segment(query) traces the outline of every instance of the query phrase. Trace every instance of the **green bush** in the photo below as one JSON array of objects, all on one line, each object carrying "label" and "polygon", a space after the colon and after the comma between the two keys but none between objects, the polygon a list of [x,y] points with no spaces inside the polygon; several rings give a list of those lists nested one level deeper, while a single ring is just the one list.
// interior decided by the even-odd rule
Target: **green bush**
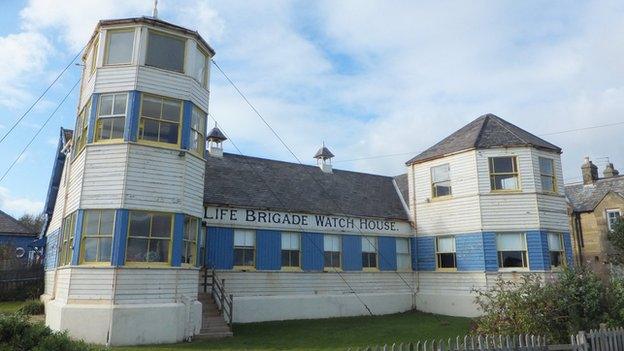
[{"label": "green bush", "polygon": [[619,327],[624,326],[624,280],[620,278],[615,278],[610,281],[608,288],[607,297],[609,309],[609,313],[607,322],[609,326],[615,327]]},{"label": "green bush", "polygon": [[44,314],[44,303],[38,300],[29,300],[17,311],[25,315],[37,315]]}]

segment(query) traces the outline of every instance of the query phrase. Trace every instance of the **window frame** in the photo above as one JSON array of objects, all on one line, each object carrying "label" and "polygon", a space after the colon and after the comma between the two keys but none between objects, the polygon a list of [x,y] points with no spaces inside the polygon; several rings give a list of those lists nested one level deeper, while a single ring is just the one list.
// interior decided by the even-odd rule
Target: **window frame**
[{"label": "window frame", "polygon": [[[281,269],[284,270],[298,271],[302,269],[301,264],[301,234],[297,232],[282,232],[281,235],[280,249]],[[289,249],[285,249],[283,240],[285,235],[290,236],[296,236],[298,241],[298,250]],[[297,266],[289,265],[285,266],[283,263],[283,256],[286,251],[289,257],[289,264],[293,258],[292,254],[296,252],[298,257],[297,258]]]},{"label": "window frame", "polygon": [[[436,271],[442,271],[440,272],[451,271],[449,272],[457,271],[457,260],[456,237],[453,235],[443,235],[441,236],[436,236],[435,241],[436,266]],[[440,251],[439,246],[439,239],[453,239],[453,251]],[[441,259],[442,255],[447,255],[451,254],[453,258],[453,267],[441,267]]]},{"label": "window frame", "polygon": [[[85,149],[88,141],[88,123],[90,115],[92,101],[90,98],[78,115],[76,121],[75,127],[75,131],[81,130],[79,136],[74,133],[74,137],[72,137],[73,159],[76,159],[79,154]],[[80,122],[82,122],[80,127],[79,126]],[[73,142],[76,141],[76,143]]]},{"label": "window frame", "polygon": [[[194,74],[194,72],[190,72],[189,76],[191,77],[200,84],[200,86],[207,89],[208,85],[209,78],[210,60],[211,58],[207,51],[202,48],[199,44],[200,43],[195,42],[195,48],[194,50],[204,56],[205,60],[204,65],[204,69],[203,82],[198,80],[197,79]],[[196,67],[192,67],[193,71]],[[192,54],[196,56],[196,53]],[[195,61],[196,57],[194,57]]]},{"label": "window frame", "polygon": [[[496,234],[496,245],[497,255],[498,271],[524,271],[529,270],[528,249],[527,241],[526,237],[526,233],[522,232],[501,232]],[[498,243],[498,235],[509,235],[511,234],[522,235],[522,242],[524,246],[524,250],[500,250]],[[519,267],[503,266],[503,262],[504,262],[502,254],[504,252],[520,252],[523,266]]]},{"label": "window frame", "polygon": [[[126,239],[126,246],[124,254],[124,260],[125,266],[156,266],[160,267],[167,266],[171,266],[172,257],[173,237],[175,225],[175,217],[174,213],[154,211],[130,210],[128,214],[128,225]],[[149,253],[149,248],[152,240],[169,240],[167,262],[151,261],[128,261],[128,244],[131,238],[148,240],[147,250],[146,254]],[[150,215],[150,219],[149,236],[131,236],[130,232],[133,213],[141,213]],[[152,228],[154,215],[165,215],[169,216],[171,225],[170,230],[170,234],[168,238],[162,237],[152,237]]]},{"label": "window frame", "polygon": [[[412,266],[411,251],[410,238],[406,238],[398,237],[397,236],[395,246],[396,247],[397,267],[397,271],[411,271],[413,270]],[[400,239],[400,241],[404,241],[406,242],[407,252],[399,252],[399,247],[396,243],[398,243]],[[399,257],[403,257],[403,258],[407,257],[407,266],[405,267],[400,267],[399,264]]]},{"label": "window frame", "polygon": [[[378,240],[378,236],[361,236],[362,244],[362,267],[363,271],[379,271],[379,259]],[[372,251],[364,251],[364,240],[369,243],[372,247]],[[375,259],[375,266],[370,266],[370,258],[370,254],[373,254]],[[367,263],[368,261],[369,266],[364,266],[365,258],[365,254]]]},{"label": "window frame", "polygon": [[[521,185],[520,174],[518,164],[518,158],[515,154],[510,156],[492,156],[488,157],[488,165],[490,185],[490,191],[495,192],[516,192],[521,191],[522,187]],[[516,181],[516,188],[512,189],[497,189],[495,180],[497,176],[505,176],[507,175],[511,175],[515,177]],[[512,172],[496,172],[494,165],[494,160],[502,158],[508,158],[512,159]]]},{"label": "window frame", "polygon": [[[59,240],[57,258],[57,265],[58,267],[71,265],[71,262],[73,254],[73,244],[75,237],[76,215],[76,211],[75,211],[63,218],[61,229],[61,236]],[[67,226],[69,226],[68,231],[66,231]]]},{"label": "window frame", "polygon": [[[253,229],[244,229],[240,228],[238,229],[234,229],[233,258],[233,270],[255,270],[257,262],[257,231]],[[240,249],[249,250],[250,248],[252,249],[253,259],[253,266],[247,265],[236,265],[235,258],[236,260],[236,249]],[[246,246],[236,245],[236,236],[237,232],[251,233],[253,236],[253,246]]]},{"label": "window frame", "polygon": [[622,214],[620,209],[607,209],[605,210],[606,216],[607,230],[612,233],[613,229],[612,227],[614,223],[612,223],[610,218],[610,214],[614,214],[617,213],[616,221],[622,218]]},{"label": "window frame", "polygon": [[[206,147],[206,136],[207,114],[201,109],[197,106],[193,104],[193,107],[191,113],[190,130],[189,149],[196,154],[201,157],[205,157]],[[193,124],[193,120],[196,110],[200,115],[200,130],[195,129]],[[192,149],[193,137],[196,133],[198,136],[198,145]]]},{"label": "window frame", "polygon": [[[132,65],[135,59],[136,31],[135,27],[131,27],[127,28],[118,28],[106,30],[105,41],[105,48],[103,58],[103,66],[113,66]],[[111,33],[119,33],[124,32],[132,33],[132,40],[131,53],[130,58],[128,62],[118,63],[109,63],[110,43],[110,39]]]},{"label": "window frame", "polygon": [[[181,141],[183,120],[183,114],[184,104],[183,100],[147,93],[141,93],[141,100],[139,110],[139,116],[137,138],[137,142],[143,144],[175,149],[179,149],[181,145]],[[178,127],[177,140],[176,144],[166,142],[147,140],[143,138],[144,130],[144,118],[159,123],[159,132],[158,137],[160,141],[160,123],[177,124]],[[145,97],[157,98],[161,100],[161,107],[160,118],[157,119],[149,116],[143,116],[143,106]],[[169,100],[176,101],[180,103],[178,122],[167,120],[162,118],[162,114],[164,107],[164,100]]]},{"label": "window frame", "polygon": [[[116,143],[124,140],[125,129],[129,106],[128,105],[129,100],[129,96],[128,92],[117,92],[115,93],[106,93],[101,95],[98,99],[98,105],[96,111],[95,125],[94,136],[94,143]],[[123,126],[124,126],[121,138],[113,138],[101,139],[101,131],[102,129],[101,120],[110,119],[116,119],[123,118]],[[113,98],[111,108],[111,114],[107,115],[100,115],[101,108],[103,99],[106,96],[112,96]],[[125,109],[123,114],[115,114],[114,111],[115,102],[118,95],[125,95]],[[112,124],[111,126],[111,136],[112,134]]]},{"label": "window frame", "polygon": [[[186,70],[187,72],[186,62],[187,64],[187,50],[188,38],[186,37],[164,31],[158,30],[152,28],[148,28],[146,32],[145,49],[144,50],[145,59],[143,63],[144,66],[169,72],[174,72],[174,73],[187,75]],[[158,35],[175,39],[183,42],[182,59],[182,66],[180,71],[160,67],[148,64],[148,57],[150,41],[150,37],[152,33],[156,33]]]},{"label": "window frame", "polygon": [[[323,234],[323,271],[341,271],[343,262],[342,261],[342,239],[340,235],[334,234]],[[333,244],[332,246],[332,250],[328,250],[325,242],[328,237],[331,239],[337,239],[338,247],[337,251],[333,250]],[[325,255],[330,252],[330,261],[334,264],[334,258],[331,254],[338,254],[338,267],[332,265],[327,267],[326,263],[326,259]]]},{"label": "window frame", "polygon": [[[181,255],[182,253],[181,262],[182,266],[188,266],[192,267],[196,265],[198,257],[199,233],[201,224],[201,220],[199,218],[187,215],[184,215],[184,229],[182,242]],[[195,240],[189,240],[187,237],[189,227],[186,225],[191,223],[195,221],[194,231],[191,233],[194,233],[194,237],[189,238]],[[192,258],[191,262],[185,262],[185,256],[187,259],[190,252],[192,254]]]},{"label": "window frame", "polygon": [[[540,182],[543,192],[550,193],[558,193],[558,187],[555,168],[555,160],[551,158],[539,156],[538,158],[540,177]],[[552,174],[544,173],[542,166],[542,161],[548,161],[551,165]],[[543,178],[548,176],[551,180],[552,184],[552,189],[545,189]]]},{"label": "window frame", "polygon": [[[79,262],[80,265],[110,265],[112,257],[112,247],[115,230],[116,211],[112,209],[91,209],[83,211],[83,221],[81,231],[81,242]],[[89,238],[99,239],[96,248],[96,256],[99,256],[100,239],[107,238],[111,238],[111,257],[109,257],[108,261],[86,261],[86,240]],[[110,235],[100,233],[102,217],[102,211],[109,211],[113,213],[111,231]],[[86,229],[88,222],[88,216],[94,213],[98,213],[98,231],[97,235],[87,235]]]},{"label": "window frame", "polygon": [[[450,163],[445,163],[436,166],[432,166],[430,169],[431,193],[432,199],[443,199],[448,198],[452,196],[452,187],[451,180]],[[447,167],[448,179],[435,181],[434,176],[434,169],[440,168],[442,167]],[[436,189],[436,185],[444,182],[448,182],[449,193],[445,195],[438,195]]]},{"label": "window frame", "polygon": [[[551,232],[546,233],[549,237],[547,238],[549,254],[550,258],[550,265],[551,269],[562,269],[567,266],[567,260],[565,250],[565,243],[563,233]],[[550,245],[550,235],[557,235],[560,244],[561,250],[553,250]],[[552,254],[555,253],[559,253],[561,265],[557,266],[553,265]]]},{"label": "window frame", "polygon": [[92,76],[95,71],[97,67],[97,59],[99,47],[99,35],[97,35],[92,46],[91,54],[92,56],[90,64],[89,68],[88,66],[89,72],[89,77]]}]

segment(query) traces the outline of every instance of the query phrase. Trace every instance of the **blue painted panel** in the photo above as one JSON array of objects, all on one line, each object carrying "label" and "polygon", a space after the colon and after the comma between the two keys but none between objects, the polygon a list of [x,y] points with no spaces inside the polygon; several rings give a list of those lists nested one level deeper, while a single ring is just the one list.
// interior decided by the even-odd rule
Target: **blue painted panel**
[{"label": "blue painted panel", "polygon": [[[546,232],[536,231],[527,231],[526,234],[527,250],[529,265],[530,270],[536,270],[541,271],[550,269],[550,262],[548,249],[547,236]],[[546,237],[546,241],[542,239]]]},{"label": "blue painted panel", "polygon": [[498,271],[498,255],[496,243],[496,234],[492,232],[483,232],[483,244],[485,264],[485,271]]},{"label": "blue painted panel", "polygon": [[417,243],[418,271],[434,271],[436,267],[435,246],[435,237],[431,236],[426,237],[417,237]]},{"label": "blue painted panel", "polygon": [[129,211],[125,209],[117,209],[115,212],[115,219],[114,232],[111,256],[111,266],[120,266],[124,265],[125,261],[125,255],[127,238],[128,228],[129,215]]},{"label": "blue painted panel", "polygon": [[281,232],[269,230],[256,230],[256,268],[259,270],[281,270]]},{"label": "blue painted panel", "polygon": [[417,271],[418,269],[418,259],[417,244],[417,240],[415,237],[411,237],[410,240],[410,248],[411,256],[412,270]]},{"label": "blue painted panel", "polygon": [[570,233],[568,232],[564,232],[563,234],[563,238],[566,257],[567,262],[569,267],[572,267],[574,264],[572,246]]},{"label": "blue painted panel", "polygon": [[183,244],[184,228],[184,219],[185,215],[182,213],[176,213],[174,217],[174,222],[172,244],[172,249],[171,266],[177,267],[182,265],[181,264],[182,248]]},{"label": "blue painted panel", "polygon": [[71,265],[78,265],[79,261],[81,242],[82,231],[84,216],[84,210],[80,209],[76,211],[76,222],[74,230],[74,237],[72,251]]},{"label": "blue painted panel", "polygon": [[315,233],[301,233],[301,259],[302,269],[305,271],[322,271],[324,268],[324,238],[323,234]]},{"label": "blue painted panel", "polygon": [[208,268],[223,269],[232,269],[233,265],[234,233],[233,228],[207,227],[207,236],[206,251],[207,255],[206,260],[206,265]]},{"label": "blue painted panel", "polygon": [[15,250],[19,247],[23,248],[26,253],[22,259],[23,264],[27,264],[28,258],[28,252],[33,251],[33,242],[37,240],[37,237],[34,235],[32,236],[16,235],[8,233],[0,233],[0,248],[9,246],[9,252],[12,256],[16,253]]},{"label": "blue painted panel", "polygon": [[88,118],[87,143],[92,143],[94,140],[94,135],[97,111],[99,98],[100,94],[98,93],[93,93],[91,97],[91,104],[89,113]]},{"label": "blue painted panel", "polygon": [[182,132],[181,135],[181,148],[187,150],[189,149],[190,142],[191,122],[192,110],[193,106],[192,102],[188,101],[184,101],[183,108]]},{"label": "blue painted panel", "polygon": [[354,235],[342,235],[342,257],[343,255],[342,269],[345,271],[358,271],[362,270],[362,240],[360,236]]},{"label": "blue painted panel", "polygon": [[457,270],[460,271],[485,271],[485,258],[483,237],[482,233],[472,233],[468,234],[455,235]]},{"label": "blue painted panel", "polygon": [[57,267],[58,245],[59,235],[60,229],[58,229],[46,235],[47,239],[45,248],[44,253],[44,266],[46,270],[51,270]]},{"label": "blue painted panel", "polygon": [[139,124],[139,116],[140,112],[141,96],[140,92],[136,91],[129,91],[128,101],[127,116],[125,121],[124,132],[124,141],[137,141],[138,128]]},{"label": "blue painted panel", "polygon": [[388,237],[380,236],[378,239],[379,269],[383,271],[397,270],[396,242],[396,238],[392,237]]}]

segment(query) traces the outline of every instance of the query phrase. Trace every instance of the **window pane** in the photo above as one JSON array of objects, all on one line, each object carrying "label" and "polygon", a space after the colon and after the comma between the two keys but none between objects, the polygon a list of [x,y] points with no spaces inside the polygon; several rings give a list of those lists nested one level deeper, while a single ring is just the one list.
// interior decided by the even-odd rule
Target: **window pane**
[{"label": "window pane", "polygon": [[143,116],[159,119],[161,115],[162,99],[154,97],[148,96],[144,96],[142,101],[141,114]]},{"label": "window pane", "polygon": [[237,229],[234,234],[234,245],[237,246],[254,246],[254,231]]},{"label": "window pane", "polygon": [[524,267],[523,259],[524,253],[523,251],[506,251],[500,252],[499,259],[499,267],[504,267],[502,268],[509,267]]},{"label": "window pane", "polygon": [[152,222],[152,237],[165,237],[167,238],[171,236],[171,215],[158,214],[154,214]]},{"label": "window pane", "polygon": [[174,100],[164,99],[163,104],[163,108],[162,119],[172,121],[179,122],[180,118],[181,110],[181,105],[180,101]]},{"label": "window pane", "polygon": [[441,237],[437,238],[437,248],[438,252],[447,253],[455,252],[455,238],[453,237]]},{"label": "window pane", "polygon": [[183,72],[185,40],[183,39],[161,34],[151,31],[149,32],[148,45],[146,59],[146,65],[179,72]]},{"label": "window pane", "polygon": [[236,248],[234,250],[234,265],[237,266],[243,266],[245,262],[244,255],[244,249]]},{"label": "window pane", "polygon": [[438,255],[438,268],[456,268],[455,261],[455,254],[453,253],[441,253],[439,254]]},{"label": "window pane", "polygon": [[144,124],[143,125],[143,134],[142,139],[150,141],[158,141],[159,122],[145,119],[144,121],[143,119]]},{"label": "window pane", "polygon": [[98,233],[99,214],[98,212],[100,211],[86,211],[85,233],[85,234],[90,235],[97,235]]},{"label": "window pane", "polygon": [[542,174],[553,175],[554,175],[553,162],[553,160],[548,158],[540,157],[539,159],[540,167],[540,171]]},{"label": "window pane", "polygon": [[450,181],[445,181],[438,183],[434,184],[434,192],[433,196],[436,197],[446,196],[451,195],[451,188]]},{"label": "window pane", "polygon": [[116,94],[115,97],[114,105],[113,110],[113,114],[118,115],[122,114],[125,115],[126,111],[126,106],[127,94]]},{"label": "window pane", "polygon": [[85,238],[84,253],[85,261],[96,261],[97,255],[97,243],[98,239],[96,238]]},{"label": "window pane", "polygon": [[376,252],[376,246],[377,248],[376,242],[376,238],[374,237],[370,237],[364,236],[366,237],[362,237],[362,251],[365,252]]},{"label": "window pane", "polygon": [[518,183],[516,175],[496,175],[492,177],[492,189],[501,190],[514,190],[518,189]]},{"label": "window pane", "polygon": [[176,124],[170,123],[160,122],[160,136],[159,141],[173,144],[177,144],[178,136],[178,125]]},{"label": "window pane", "polygon": [[411,259],[409,255],[410,254],[398,254],[397,257],[397,269],[402,270],[406,270],[411,268]]},{"label": "window pane", "polygon": [[109,32],[108,37],[108,46],[106,62],[108,64],[113,64],[130,63],[132,59],[133,44],[134,36],[134,31],[119,31],[115,32]]},{"label": "window pane", "polygon": [[330,251],[339,252],[341,246],[340,237],[336,235],[325,235],[324,238],[324,251]]},{"label": "window pane", "polygon": [[397,253],[409,253],[409,240],[404,238],[397,238],[396,241],[396,249]]},{"label": "window pane", "polygon": [[99,249],[98,260],[99,262],[103,262],[110,261],[111,257],[112,238],[100,238],[99,241]]},{"label": "window pane", "polygon": [[550,176],[546,176],[542,175],[541,178],[542,190],[547,191],[554,191],[554,187],[553,178]]},{"label": "window pane", "polygon": [[100,235],[112,235],[113,231],[114,215],[114,211],[110,210],[103,210],[101,212],[100,227],[99,231]]},{"label": "window pane", "polygon": [[101,95],[99,114],[100,116],[105,115],[111,115],[112,113],[113,101],[113,95],[103,95],[102,97]]},{"label": "window pane", "polygon": [[121,139],[123,138],[125,119],[124,117],[118,117],[114,118],[110,118],[112,124],[111,139]]},{"label": "window pane", "polygon": [[442,165],[431,168],[432,177],[432,181],[435,182],[446,181],[450,180],[450,168],[449,164],[446,164]]},{"label": "window pane", "polygon": [[147,249],[148,245],[148,239],[144,239],[128,238],[128,246],[126,252],[126,260],[130,262],[141,262],[146,260]]},{"label": "window pane", "polygon": [[563,257],[562,252],[558,251],[552,251],[550,252],[551,266],[554,267],[558,267],[563,266]]},{"label": "window pane", "polygon": [[561,237],[559,234],[553,233],[548,233],[548,241],[549,249],[552,251],[563,251],[563,249],[561,243]]},{"label": "window pane", "polygon": [[129,236],[141,236],[145,237],[149,236],[150,218],[149,214],[138,212],[131,212],[130,217],[129,232]]},{"label": "window pane", "polygon": [[497,235],[497,249],[500,251],[522,251],[526,249],[525,242],[523,234],[515,233],[502,233]]},{"label": "window pane", "polygon": [[207,57],[198,47],[195,47],[193,51],[194,59],[193,66],[191,71],[191,75],[199,82],[204,86],[206,74],[205,73]]},{"label": "window pane", "polygon": [[495,158],[491,158],[491,164],[490,166],[494,168],[490,170],[492,171],[490,172],[497,173],[510,173],[514,172],[514,158],[512,157],[493,157]]},{"label": "window pane", "polygon": [[149,243],[149,251],[147,255],[147,262],[168,262],[169,246],[169,240],[152,239]]}]

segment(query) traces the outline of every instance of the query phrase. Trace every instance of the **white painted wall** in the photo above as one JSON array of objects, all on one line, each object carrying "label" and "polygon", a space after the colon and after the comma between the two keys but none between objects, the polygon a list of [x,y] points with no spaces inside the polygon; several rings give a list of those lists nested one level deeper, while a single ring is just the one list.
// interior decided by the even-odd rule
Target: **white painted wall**
[{"label": "white painted wall", "polygon": [[91,209],[102,208],[122,208],[124,191],[125,177],[127,166],[128,144],[89,144],[86,148],[86,165],[83,180],[83,189],[81,199],[81,208]]}]

